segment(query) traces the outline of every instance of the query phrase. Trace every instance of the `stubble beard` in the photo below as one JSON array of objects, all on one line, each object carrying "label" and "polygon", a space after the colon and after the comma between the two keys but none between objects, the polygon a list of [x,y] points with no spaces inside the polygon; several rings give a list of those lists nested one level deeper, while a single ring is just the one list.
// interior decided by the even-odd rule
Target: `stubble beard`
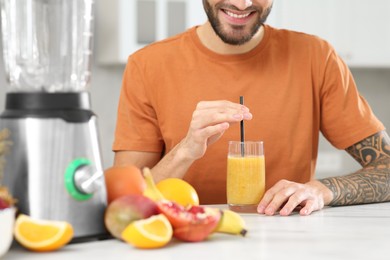
[{"label": "stubble beard", "polygon": [[[223,7],[231,9],[237,9],[233,6],[227,5],[222,3],[216,5],[214,10],[207,0],[203,0],[203,6],[209,21],[214,31],[224,43],[232,45],[242,45],[250,41],[260,28],[265,22],[272,8],[272,6],[265,10],[265,11],[261,8],[252,6],[248,8],[248,10],[255,11],[259,17],[259,18],[251,27],[247,33],[246,30],[246,25],[223,25],[218,18],[216,11]],[[229,29],[225,28],[228,26]]]}]

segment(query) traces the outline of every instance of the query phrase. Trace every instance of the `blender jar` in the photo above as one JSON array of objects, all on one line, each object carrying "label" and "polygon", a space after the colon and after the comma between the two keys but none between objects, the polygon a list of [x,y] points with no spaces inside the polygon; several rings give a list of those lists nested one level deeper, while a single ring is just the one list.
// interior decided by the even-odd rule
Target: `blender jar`
[{"label": "blender jar", "polygon": [[90,66],[92,50],[92,14],[93,0],[0,0],[3,43],[3,56],[8,83],[8,92],[77,92],[87,90],[90,79]]}]

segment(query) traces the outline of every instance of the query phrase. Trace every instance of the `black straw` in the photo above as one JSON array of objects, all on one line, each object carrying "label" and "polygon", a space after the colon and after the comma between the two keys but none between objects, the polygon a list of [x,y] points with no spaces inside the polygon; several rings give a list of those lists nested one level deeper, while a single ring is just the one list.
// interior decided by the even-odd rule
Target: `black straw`
[{"label": "black straw", "polygon": [[[245,136],[244,135],[245,131],[244,130],[244,121],[243,119],[240,123],[240,130],[241,146],[241,156],[244,156],[245,152],[244,145]],[[242,96],[240,96],[240,104],[243,105],[244,105],[244,97]]]}]

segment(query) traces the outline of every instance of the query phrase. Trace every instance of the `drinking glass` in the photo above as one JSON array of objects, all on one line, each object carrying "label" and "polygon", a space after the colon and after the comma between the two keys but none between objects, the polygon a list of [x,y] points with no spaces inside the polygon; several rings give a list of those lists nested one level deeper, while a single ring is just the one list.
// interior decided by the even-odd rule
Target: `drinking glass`
[{"label": "drinking glass", "polygon": [[237,212],[256,212],[257,206],[264,194],[265,190],[265,162],[263,145],[263,141],[247,141],[243,142],[239,141],[230,141],[228,149],[227,168],[227,201],[230,209]]}]

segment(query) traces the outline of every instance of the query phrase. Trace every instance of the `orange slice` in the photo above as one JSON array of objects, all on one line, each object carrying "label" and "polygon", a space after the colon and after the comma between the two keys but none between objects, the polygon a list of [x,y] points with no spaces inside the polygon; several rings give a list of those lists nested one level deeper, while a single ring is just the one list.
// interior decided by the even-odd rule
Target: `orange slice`
[{"label": "orange slice", "polygon": [[185,207],[189,205],[194,205],[199,206],[199,198],[197,193],[194,187],[187,182],[181,179],[177,178],[168,178],[161,181],[156,184],[157,189],[163,194],[164,198],[168,200],[173,201]]},{"label": "orange slice", "polygon": [[37,220],[21,213],[17,218],[15,224],[14,231],[15,239],[24,247],[33,251],[43,252],[46,251],[52,251],[60,248],[67,244],[71,240],[73,236],[73,227],[67,222],[63,221],[41,220]]},{"label": "orange slice", "polygon": [[138,248],[148,249],[155,248],[159,248],[164,246],[171,240],[173,232],[172,227],[167,218],[162,214],[157,215],[144,219],[135,221],[128,225],[122,233],[122,239],[128,243]]}]

